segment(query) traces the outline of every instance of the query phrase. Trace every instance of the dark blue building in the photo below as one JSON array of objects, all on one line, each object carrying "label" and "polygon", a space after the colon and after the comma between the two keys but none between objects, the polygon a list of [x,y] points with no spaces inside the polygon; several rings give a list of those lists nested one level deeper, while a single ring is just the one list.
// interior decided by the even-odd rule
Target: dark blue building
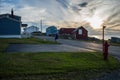
[{"label": "dark blue building", "polygon": [[120,38],[116,37],[111,37],[111,42],[116,43],[120,43]]},{"label": "dark blue building", "polygon": [[22,26],[21,21],[21,17],[19,16],[14,15],[13,9],[12,11],[11,9],[11,14],[1,14],[0,17],[0,37],[21,37],[21,24]]}]

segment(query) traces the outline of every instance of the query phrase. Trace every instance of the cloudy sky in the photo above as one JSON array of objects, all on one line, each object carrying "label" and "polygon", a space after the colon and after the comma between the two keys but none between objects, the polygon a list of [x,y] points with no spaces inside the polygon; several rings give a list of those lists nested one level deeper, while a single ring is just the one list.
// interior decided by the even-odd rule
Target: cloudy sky
[{"label": "cloudy sky", "polygon": [[50,25],[54,25],[58,27],[58,28],[65,27],[75,27],[84,26],[89,32],[89,34],[101,34],[102,29],[101,29],[103,25],[107,26],[106,29],[106,34],[120,35],[120,0],[0,0],[0,14],[9,13],[13,7],[15,14],[21,16],[22,18],[22,22],[24,23],[28,23],[29,25],[33,24],[32,25],[40,26],[40,21],[42,18],[43,22],[44,27],[45,26]]}]

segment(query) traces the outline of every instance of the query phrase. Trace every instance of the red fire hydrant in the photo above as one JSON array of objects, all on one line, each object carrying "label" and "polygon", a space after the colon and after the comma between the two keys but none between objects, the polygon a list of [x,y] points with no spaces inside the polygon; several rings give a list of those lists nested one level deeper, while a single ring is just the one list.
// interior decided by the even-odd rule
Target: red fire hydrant
[{"label": "red fire hydrant", "polygon": [[104,60],[107,60],[108,58],[108,47],[110,46],[107,41],[105,41],[104,46],[104,50],[103,57],[104,55]]}]

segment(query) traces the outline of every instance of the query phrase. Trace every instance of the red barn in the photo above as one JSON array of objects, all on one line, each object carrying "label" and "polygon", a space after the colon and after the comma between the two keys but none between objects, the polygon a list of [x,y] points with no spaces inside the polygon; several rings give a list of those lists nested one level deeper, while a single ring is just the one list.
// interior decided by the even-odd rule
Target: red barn
[{"label": "red barn", "polygon": [[62,35],[70,37],[76,39],[87,39],[88,37],[88,32],[85,28],[81,26],[82,27],[74,28],[61,28],[59,32],[60,35]]}]

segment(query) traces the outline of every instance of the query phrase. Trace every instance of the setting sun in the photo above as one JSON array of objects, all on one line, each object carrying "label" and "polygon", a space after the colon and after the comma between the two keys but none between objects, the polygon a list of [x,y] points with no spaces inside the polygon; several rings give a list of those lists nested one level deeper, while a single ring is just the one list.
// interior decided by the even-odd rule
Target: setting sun
[{"label": "setting sun", "polygon": [[95,28],[93,29],[97,29],[101,28],[102,23],[103,25],[103,20],[99,17],[95,15],[94,16],[90,18],[86,18],[85,20],[90,23],[91,27]]}]

